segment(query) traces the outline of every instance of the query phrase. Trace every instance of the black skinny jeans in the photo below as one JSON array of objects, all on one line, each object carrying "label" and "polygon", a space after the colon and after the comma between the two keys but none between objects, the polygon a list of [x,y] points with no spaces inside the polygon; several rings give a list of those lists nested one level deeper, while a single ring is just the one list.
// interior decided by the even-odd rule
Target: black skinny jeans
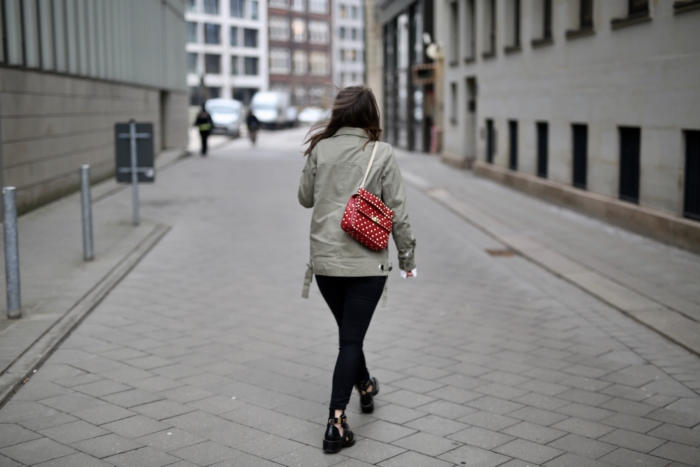
[{"label": "black skinny jeans", "polygon": [[349,402],[353,386],[361,382],[369,380],[370,375],[367,369],[363,349],[363,342],[375,309],[381,297],[386,280],[386,276],[348,277],[334,277],[317,275],[316,280],[321,293],[331,310],[339,327],[339,351],[333,375],[332,392],[330,409],[344,410]]}]

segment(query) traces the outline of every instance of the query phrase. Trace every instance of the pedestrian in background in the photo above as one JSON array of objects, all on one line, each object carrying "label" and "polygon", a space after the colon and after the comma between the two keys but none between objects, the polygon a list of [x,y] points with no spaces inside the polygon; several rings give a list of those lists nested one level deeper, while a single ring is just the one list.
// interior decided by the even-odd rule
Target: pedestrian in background
[{"label": "pedestrian in background", "polygon": [[[373,400],[379,390],[378,379],[369,375],[363,350],[363,341],[377,304],[386,291],[387,276],[392,267],[388,260],[388,249],[374,252],[340,229],[347,200],[357,192],[368,168],[365,189],[379,198],[394,212],[392,233],[398,252],[399,267],[403,277],[414,277],[416,273],[414,257],[415,242],[409,223],[406,194],[398,164],[391,145],[379,141],[381,131],[378,105],[371,90],[362,86],[351,86],[340,90],[334,102],[330,120],[312,127],[305,143],[309,144],[304,154],[308,157],[301,177],[298,196],[301,206],[313,209],[311,225],[311,253],[302,296],[306,297],[314,274],[321,293],[333,314],[339,329],[339,349],[333,376],[329,416],[323,442],[323,451],[333,454],[355,443],[355,437],[347,423],[345,412],[354,385],[359,393],[362,413],[373,413]],[[374,162],[370,165],[371,154],[377,145]]]},{"label": "pedestrian in background", "polygon": [[206,157],[207,151],[207,141],[213,127],[213,121],[210,115],[206,110],[204,106],[203,106],[198,114],[194,124],[198,129],[200,134],[201,146],[201,155]]},{"label": "pedestrian in background", "polygon": [[255,115],[253,114],[252,110],[248,110],[248,113],[246,119],[246,123],[251,141],[252,145],[255,145],[256,141],[257,132],[260,126],[259,121]]}]

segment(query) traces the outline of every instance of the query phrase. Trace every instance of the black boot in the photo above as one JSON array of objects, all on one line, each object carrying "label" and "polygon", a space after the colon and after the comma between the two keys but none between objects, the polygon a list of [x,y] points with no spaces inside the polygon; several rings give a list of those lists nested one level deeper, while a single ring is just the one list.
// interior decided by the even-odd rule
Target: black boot
[{"label": "black boot", "polygon": [[[340,452],[342,448],[353,446],[355,443],[355,436],[347,423],[347,418],[344,411],[342,415],[338,418],[335,418],[335,409],[330,409],[328,422],[323,441],[323,451],[326,453],[336,453]],[[341,424],[344,433],[341,435],[340,431],[334,424]]]},{"label": "black boot", "polygon": [[[368,414],[373,412],[374,408],[373,397],[377,395],[379,391],[379,385],[377,379],[374,377],[370,377],[370,379],[366,381],[359,383],[356,387],[360,395],[360,400],[361,408],[362,412]],[[372,391],[367,391],[370,385],[372,386]]]}]

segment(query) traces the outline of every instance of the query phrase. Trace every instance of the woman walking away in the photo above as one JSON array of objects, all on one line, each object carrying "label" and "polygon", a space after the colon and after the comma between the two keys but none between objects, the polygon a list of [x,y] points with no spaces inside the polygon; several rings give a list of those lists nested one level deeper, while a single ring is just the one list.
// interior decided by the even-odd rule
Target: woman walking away
[{"label": "woman walking away", "polygon": [[[371,90],[362,86],[352,86],[340,90],[335,100],[330,121],[313,126],[305,143],[310,143],[304,154],[308,157],[301,178],[298,196],[303,207],[313,208],[310,237],[311,253],[302,296],[306,297],[314,274],[321,293],[333,314],[339,329],[339,350],[333,376],[328,420],[323,442],[323,451],[333,454],[355,443],[355,437],[347,423],[345,412],[354,385],[359,393],[362,413],[373,412],[373,398],[380,391],[377,379],[369,375],[363,351],[363,342],[374,311],[382,295],[386,293],[387,275],[392,268],[385,243],[378,246],[372,242],[381,237],[387,242],[388,231],[392,231],[398,254],[403,277],[415,276],[414,248],[416,243],[410,230],[405,189],[392,146],[379,142],[381,132],[378,106]],[[367,214],[369,209],[382,208],[381,212],[362,218],[367,236],[354,232],[352,236],[346,233],[349,217],[344,214],[349,198],[356,194],[364,198],[354,197],[348,208],[354,213],[354,206]],[[370,198],[371,205],[364,202]]]},{"label": "woman walking away", "polygon": [[246,123],[252,145],[255,145],[256,141],[257,132],[259,128],[259,121],[255,115],[253,114],[252,110],[249,110],[246,119]]},{"label": "woman walking away", "polygon": [[201,110],[198,114],[194,124],[199,130],[201,142],[201,155],[206,157],[207,151],[207,141],[213,127],[213,121],[210,115],[206,110],[204,106],[202,106]]}]

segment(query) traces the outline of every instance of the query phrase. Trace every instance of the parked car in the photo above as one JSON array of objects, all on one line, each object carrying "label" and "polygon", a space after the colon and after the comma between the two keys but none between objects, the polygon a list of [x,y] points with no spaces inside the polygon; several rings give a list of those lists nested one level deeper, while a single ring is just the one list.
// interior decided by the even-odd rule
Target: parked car
[{"label": "parked car", "polygon": [[210,99],[206,101],[205,106],[213,121],[213,132],[221,133],[225,133],[236,137],[240,137],[240,127],[245,118],[243,104],[239,100],[218,98],[216,99]]},{"label": "parked car", "polygon": [[281,128],[289,126],[290,122],[290,115],[289,111],[290,105],[290,101],[289,94],[285,92],[269,91],[271,92],[258,92],[254,95],[250,106],[253,113],[262,126],[269,128]]},{"label": "parked car", "polygon": [[315,107],[307,107],[300,112],[298,117],[299,123],[309,124],[313,124],[326,119],[330,117],[331,111]]},{"label": "parked car", "polygon": [[288,109],[287,113],[288,121],[288,126],[291,128],[296,127],[298,124],[298,116],[299,112],[297,108],[291,105]]}]

